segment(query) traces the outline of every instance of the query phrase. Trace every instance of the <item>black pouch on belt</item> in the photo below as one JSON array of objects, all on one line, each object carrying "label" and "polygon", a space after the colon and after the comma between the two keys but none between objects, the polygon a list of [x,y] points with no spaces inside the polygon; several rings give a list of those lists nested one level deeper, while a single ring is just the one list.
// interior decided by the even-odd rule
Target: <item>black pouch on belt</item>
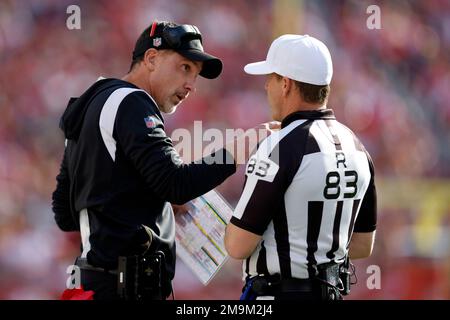
[{"label": "black pouch on belt", "polygon": [[342,283],[343,289],[342,287],[341,294],[344,295],[348,295],[350,292],[351,282],[350,261],[348,255],[345,260],[339,267],[339,276]]},{"label": "black pouch on belt", "polygon": [[119,257],[118,266],[118,293],[121,298],[125,300],[159,300],[163,299],[163,295],[162,278],[164,275],[165,266],[164,255],[160,250],[158,252],[150,254],[129,256],[125,257]]},{"label": "black pouch on belt", "polygon": [[317,278],[322,284],[322,300],[338,300],[342,299],[341,292],[343,286],[340,277],[340,265],[336,263],[329,263],[325,264],[317,265],[318,273]]},{"label": "black pouch on belt", "polygon": [[335,287],[341,287],[340,279],[339,274],[340,269],[340,265],[335,263],[329,263],[325,264],[317,265],[318,275],[317,277],[321,280]]}]

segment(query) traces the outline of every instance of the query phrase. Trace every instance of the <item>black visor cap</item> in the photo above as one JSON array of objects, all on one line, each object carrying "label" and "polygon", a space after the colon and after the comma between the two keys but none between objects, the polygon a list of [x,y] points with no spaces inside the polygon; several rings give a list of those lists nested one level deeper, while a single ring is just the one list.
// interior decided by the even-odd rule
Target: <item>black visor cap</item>
[{"label": "black visor cap", "polygon": [[223,66],[222,61],[216,57],[204,52],[197,49],[186,49],[174,50],[181,55],[190,60],[195,61],[199,61],[203,62],[202,71],[201,69],[200,76],[208,79],[212,79],[216,78],[221,74]]}]

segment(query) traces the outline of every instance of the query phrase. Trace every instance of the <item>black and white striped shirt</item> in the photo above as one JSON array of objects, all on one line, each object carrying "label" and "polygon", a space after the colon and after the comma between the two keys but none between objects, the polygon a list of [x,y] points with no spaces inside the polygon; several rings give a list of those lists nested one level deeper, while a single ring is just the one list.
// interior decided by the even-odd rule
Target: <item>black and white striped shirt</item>
[{"label": "black and white striped shirt", "polygon": [[309,278],[315,274],[315,266],[332,261],[342,262],[347,253],[352,232],[373,232],[376,228],[376,196],[373,165],[369,155],[352,131],[337,121],[331,109],[295,112],[283,120],[281,130],[268,137],[259,147],[257,152],[249,160],[246,170],[246,181],[244,189],[231,221],[236,226],[262,236],[261,241],[251,256],[243,262],[244,277],[262,274],[279,274],[284,278]]}]

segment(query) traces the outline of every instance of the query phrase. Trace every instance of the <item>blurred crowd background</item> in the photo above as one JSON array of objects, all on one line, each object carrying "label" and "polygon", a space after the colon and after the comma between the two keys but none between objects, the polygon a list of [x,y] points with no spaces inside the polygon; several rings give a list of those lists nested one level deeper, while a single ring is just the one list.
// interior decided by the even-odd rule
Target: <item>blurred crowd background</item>
[{"label": "blurred crowd background", "polygon": [[[351,299],[450,299],[450,37],[450,2],[446,0],[412,1],[321,1],[267,0],[245,1],[171,0],[87,1],[65,0],[0,0],[0,299],[58,299],[67,279],[66,269],[79,253],[79,234],[59,231],[53,220],[51,196],[63,151],[64,139],[57,125],[69,98],[80,94],[100,76],[121,78],[129,70],[132,48],[141,31],[155,19],[198,25],[202,33],[206,50],[224,60],[224,73],[216,80],[198,79],[197,89],[174,114],[166,117],[168,135],[176,128],[192,129],[195,120],[201,120],[204,128],[249,128],[269,119],[263,77],[254,77],[244,74],[243,67],[248,62],[263,60],[272,39],[284,33],[309,34],[323,40],[330,49],[334,64],[330,104],[339,119],[357,133],[372,156],[376,167],[379,197],[379,219],[376,245],[371,258],[356,262],[358,282],[352,289]],[[193,273],[179,260],[174,285],[176,299],[238,299],[242,285],[240,262],[230,260],[208,286],[203,286]],[[231,205],[236,205],[245,176],[242,169],[218,188]],[[67,6],[77,4],[81,10],[81,30],[69,30],[66,26]],[[370,4],[377,4],[381,10],[381,30],[369,30],[366,24],[369,14],[365,11]],[[378,266],[381,273],[381,288],[368,289],[374,266]]]}]

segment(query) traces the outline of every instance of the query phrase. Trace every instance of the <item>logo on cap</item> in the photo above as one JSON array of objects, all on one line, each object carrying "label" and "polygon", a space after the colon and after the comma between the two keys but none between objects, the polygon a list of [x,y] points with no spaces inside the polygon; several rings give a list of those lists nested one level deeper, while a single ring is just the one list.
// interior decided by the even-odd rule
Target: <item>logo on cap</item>
[{"label": "logo on cap", "polygon": [[161,46],[162,42],[160,37],[157,37],[153,39],[153,45],[154,47],[158,47]]}]

